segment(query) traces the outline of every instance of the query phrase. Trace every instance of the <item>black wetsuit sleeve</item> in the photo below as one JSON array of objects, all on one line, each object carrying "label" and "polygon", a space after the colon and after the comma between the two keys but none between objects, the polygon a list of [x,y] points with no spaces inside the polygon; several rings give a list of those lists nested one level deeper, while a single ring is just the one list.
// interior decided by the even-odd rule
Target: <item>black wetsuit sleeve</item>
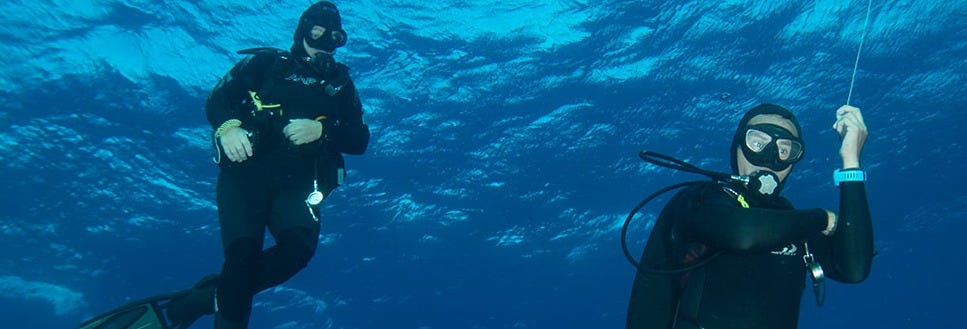
[{"label": "black wetsuit sleeve", "polygon": [[694,198],[690,208],[692,213],[682,217],[681,225],[678,229],[688,238],[701,242],[708,243],[711,247],[740,252],[753,252],[773,250],[795,241],[800,241],[820,233],[827,224],[827,215],[823,209],[795,210],[784,210],[756,208],[743,208],[734,197],[715,185],[707,185],[693,193],[702,193]]},{"label": "black wetsuit sleeve", "polygon": [[261,55],[247,57],[235,65],[218,83],[209,96],[206,102],[206,116],[214,130],[230,119],[237,119],[243,122],[242,126],[246,127],[251,123],[246,120],[250,116],[240,104],[247,96],[247,91],[257,89],[265,77],[265,72],[274,60],[272,56]]},{"label": "black wetsuit sleeve", "polygon": [[840,282],[855,283],[865,280],[870,273],[874,251],[872,222],[864,182],[841,182],[840,187],[840,211],[836,230],[831,237],[823,236],[815,239],[817,258],[825,268],[828,276]]},{"label": "black wetsuit sleeve", "polygon": [[339,116],[338,120],[326,120],[324,123],[324,129],[326,137],[330,144],[335,147],[338,152],[350,154],[363,154],[367,148],[370,136],[369,128],[365,123],[363,119],[363,109],[357,91],[353,82],[349,81],[337,95],[337,102],[339,102]]}]

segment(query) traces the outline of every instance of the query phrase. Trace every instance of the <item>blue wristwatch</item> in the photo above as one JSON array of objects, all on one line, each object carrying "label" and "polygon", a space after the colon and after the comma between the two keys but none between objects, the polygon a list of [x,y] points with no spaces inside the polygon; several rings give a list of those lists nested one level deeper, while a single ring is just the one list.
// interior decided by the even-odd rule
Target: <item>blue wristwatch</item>
[{"label": "blue wristwatch", "polygon": [[866,172],[860,169],[854,169],[842,170],[836,169],[833,175],[834,185],[839,186],[841,182],[864,182],[866,179]]}]

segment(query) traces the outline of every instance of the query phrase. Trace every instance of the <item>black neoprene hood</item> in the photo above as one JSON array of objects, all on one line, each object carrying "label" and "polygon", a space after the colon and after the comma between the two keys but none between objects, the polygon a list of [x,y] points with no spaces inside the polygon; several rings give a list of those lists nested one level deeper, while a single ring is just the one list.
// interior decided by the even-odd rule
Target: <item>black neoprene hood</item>
[{"label": "black neoprene hood", "polygon": [[802,139],[802,129],[797,119],[793,113],[787,109],[781,106],[767,103],[763,103],[747,111],[737,127],[730,149],[731,167],[733,173],[738,173],[737,158],[736,150],[741,146],[744,140],[746,131],[752,118],[761,115],[778,115],[783,118],[789,120],[793,125],[800,139]]},{"label": "black neoprene hood", "polygon": [[[305,52],[302,46],[303,39],[310,37],[311,33],[312,27],[316,25],[327,28],[330,32],[337,31],[341,33],[345,36],[345,32],[342,27],[341,22],[341,17],[338,9],[334,3],[327,1],[319,1],[305,10],[300,17],[298,25],[293,35],[293,45],[291,50],[294,54],[306,56]],[[343,38],[342,44],[336,44],[331,48],[336,48],[345,43],[345,38]],[[330,52],[331,49],[324,49]]]}]

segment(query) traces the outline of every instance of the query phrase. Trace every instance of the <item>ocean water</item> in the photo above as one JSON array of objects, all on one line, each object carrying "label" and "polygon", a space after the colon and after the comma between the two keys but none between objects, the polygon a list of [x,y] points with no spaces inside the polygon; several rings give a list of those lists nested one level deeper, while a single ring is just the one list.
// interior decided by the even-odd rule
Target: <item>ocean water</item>
[{"label": "ocean water", "polygon": [[[837,208],[838,196],[830,174],[839,165],[837,136],[831,129],[835,109],[846,102],[860,41],[863,46],[850,103],[862,109],[870,132],[863,154],[878,252],[870,278],[859,285],[829,284],[826,305],[820,309],[805,291],[800,328],[958,328],[967,267],[961,244],[967,216],[963,139],[967,38],[966,1],[873,1],[866,25],[867,1],[436,1],[338,0],[350,41],[335,57],[351,67],[373,136],[367,155],[347,157],[348,181],[325,203],[321,243],[311,265],[288,283],[257,296],[251,328],[622,328],[634,269],[623,259],[618,239],[621,222],[638,200],[666,185],[699,177],[643,164],[636,156],[642,148],[674,155],[711,170],[728,170],[728,141],[743,111],[765,101],[784,105],[800,116],[808,149],[783,193],[800,207]],[[11,0],[0,3],[0,104],[0,249],[0,312],[5,328],[71,328],[86,318],[131,300],[186,287],[219,268],[222,260],[214,198],[216,167],[212,165],[203,102],[219,77],[241,58],[235,50],[260,46],[290,47],[297,18],[309,1],[147,1]],[[632,223],[629,242],[638,255],[659,205],[652,205]],[[210,318],[195,325],[211,329]]]}]

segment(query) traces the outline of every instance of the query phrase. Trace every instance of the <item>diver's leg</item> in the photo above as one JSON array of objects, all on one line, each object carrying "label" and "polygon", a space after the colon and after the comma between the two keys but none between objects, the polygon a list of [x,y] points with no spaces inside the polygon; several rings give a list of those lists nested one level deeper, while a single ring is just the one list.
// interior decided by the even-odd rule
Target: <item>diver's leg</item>
[{"label": "diver's leg", "polygon": [[[268,227],[277,244],[263,252],[259,268],[258,279],[258,287],[259,291],[273,287],[285,282],[306,266],[315,253],[320,228],[320,224],[313,216],[305,202],[306,196],[313,190],[307,185],[303,188],[292,188],[281,191],[273,198],[272,207],[272,215],[269,220]],[[312,211],[319,217],[319,210],[316,206]]]},{"label": "diver's leg", "polygon": [[220,173],[216,194],[225,260],[217,283],[216,300],[216,316],[215,327],[219,329],[232,328],[246,328],[251,309],[252,299],[256,291],[258,263],[262,250],[264,235],[264,230],[268,216],[269,203],[267,188],[259,182],[260,173],[235,172],[224,170]]},{"label": "diver's leg", "polygon": [[259,268],[257,290],[262,291],[283,283],[307,266],[308,262],[314,255],[316,245],[318,241],[318,231],[307,228],[294,228],[285,231],[275,236],[276,245],[263,252],[262,259]]},{"label": "diver's leg", "polygon": [[173,325],[178,325],[174,328],[186,328],[204,315],[209,315],[214,313],[214,298],[218,275],[213,274],[204,277],[199,281],[183,295],[172,299],[165,309],[165,314],[169,321]]}]

